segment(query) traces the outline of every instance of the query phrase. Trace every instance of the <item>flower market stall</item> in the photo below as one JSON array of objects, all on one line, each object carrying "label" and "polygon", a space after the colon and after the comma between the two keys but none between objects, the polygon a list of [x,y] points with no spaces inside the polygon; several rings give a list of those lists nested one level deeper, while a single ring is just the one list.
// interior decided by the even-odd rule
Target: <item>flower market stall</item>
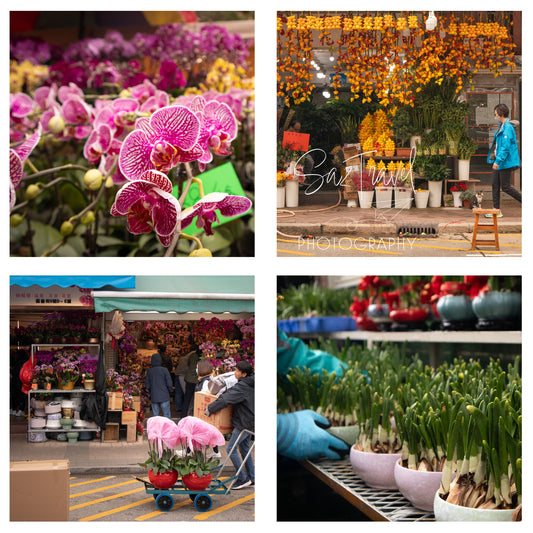
[{"label": "flower market stall", "polygon": [[[232,370],[239,360],[254,361],[254,312],[253,277],[164,277],[127,276],[112,278],[101,276],[87,277],[84,283],[92,289],[79,289],[71,284],[83,284],[83,277],[13,277],[11,311],[11,350],[26,353],[21,377],[30,416],[29,436],[36,442],[59,435],[66,436],[62,418],[71,418],[77,435],[88,428],[96,433],[103,428],[102,439],[107,442],[125,439],[132,442],[144,433],[145,410],[151,405],[144,388],[145,376],[152,354],[156,352],[158,344],[165,344],[174,366],[193,344],[198,345],[203,357],[211,362],[217,374]],[[57,401],[57,422],[48,423],[44,407]],[[82,291],[79,303],[74,296],[77,290]],[[67,416],[60,417],[64,409],[72,409]],[[47,299],[46,286],[52,291]],[[71,397],[78,400],[71,405]],[[54,312],[45,312],[54,307]]]},{"label": "flower market stall", "polygon": [[[319,194],[321,189],[339,189],[350,207],[359,205],[363,208],[390,208],[389,202],[381,202],[378,196],[388,186],[404,208],[415,207],[414,192],[426,190],[434,181],[448,195],[447,180],[462,180],[472,191],[491,184],[486,157],[495,128],[491,113],[496,104],[505,103],[511,111],[510,119],[521,121],[521,12],[406,11],[370,12],[283,12],[277,16],[278,171],[286,171],[287,162],[302,163],[310,156],[314,162],[309,170],[300,170],[298,177],[306,194]],[[357,187],[363,172],[371,172],[371,190],[377,194],[375,200],[368,205],[361,201],[367,189]],[[302,150],[297,143],[305,134],[308,148]],[[432,172],[435,165],[447,167],[447,172]],[[403,199],[401,188],[410,190],[411,198]],[[462,159],[469,160],[469,171],[463,172]],[[296,133],[289,126],[297,122],[300,127]],[[440,199],[429,207],[447,205]],[[468,147],[466,158],[459,146]],[[513,181],[520,182],[520,176],[515,172]]]},{"label": "flower market stall", "polygon": [[[25,15],[12,11],[10,91],[10,194],[11,256],[170,256],[253,255],[252,201],[253,197],[254,125],[253,13],[243,12],[239,21],[220,22],[199,19],[193,24],[164,20],[164,12],[159,15],[160,23],[126,37],[114,28],[99,36],[61,42],[61,32],[17,32],[15,22]],[[83,13],[85,20],[102,17],[104,13]],[[49,23],[54,17],[42,17]]]},{"label": "flower market stall", "polygon": [[[286,334],[303,339],[315,356],[334,358],[340,371],[314,370],[304,362],[278,377],[278,412],[299,414],[310,410],[328,421],[327,432],[343,440],[349,448],[347,456],[332,460],[309,454],[299,467],[280,458],[278,473],[286,495],[290,490],[290,476],[281,470],[300,468],[328,486],[360,512],[363,518],[377,521],[470,520],[521,520],[522,487],[521,278],[502,276],[348,276],[316,279],[314,293],[336,291],[357,319],[353,331],[308,331]],[[291,290],[285,289],[278,301],[278,314],[290,305],[298,312],[309,306],[310,299],[298,308]],[[438,358],[428,347],[429,343],[441,346]],[[336,511],[323,510],[322,519],[331,519]],[[294,516],[289,509],[283,509],[284,517]],[[350,511],[343,515],[334,519],[351,518]],[[314,434],[315,447],[320,437]]]}]

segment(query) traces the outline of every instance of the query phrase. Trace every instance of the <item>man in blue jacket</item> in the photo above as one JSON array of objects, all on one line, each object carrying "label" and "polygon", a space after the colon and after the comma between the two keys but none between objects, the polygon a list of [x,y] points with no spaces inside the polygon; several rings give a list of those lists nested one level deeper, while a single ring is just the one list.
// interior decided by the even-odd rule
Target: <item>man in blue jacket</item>
[{"label": "man in blue jacket", "polygon": [[158,417],[161,409],[163,417],[171,418],[170,407],[170,398],[173,388],[172,379],[168,370],[162,364],[162,357],[160,353],[154,353],[151,359],[151,365],[146,374],[145,385],[150,395],[152,406],[153,415]]},{"label": "man in blue jacket", "polygon": [[[506,104],[497,104],[494,109],[495,117],[499,125],[494,137],[487,159],[487,163],[492,165],[492,186],[493,208],[500,209],[500,189],[521,203],[522,198],[521,193],[511,186],[511,172],[520,167],[520,161],[514,127],[509,118],[509,110]],[[501,210],[498,216],[502,216]],[[493,215],[485,215],[489,218]]]}]

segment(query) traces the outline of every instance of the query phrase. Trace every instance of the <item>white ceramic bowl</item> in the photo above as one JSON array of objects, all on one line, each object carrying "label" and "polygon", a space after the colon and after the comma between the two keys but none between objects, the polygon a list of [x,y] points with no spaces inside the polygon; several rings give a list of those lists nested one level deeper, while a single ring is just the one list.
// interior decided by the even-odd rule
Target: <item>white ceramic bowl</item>
[{"label": "white ceramic bowl", "polygon": [[45,418],[35,417],[34,417],[30,419],[30,428],[33,428],[40,429],[45,427],[47,422]]},{"label": "white ceramic bowl", "polygon": [[34,410],[34,416],[37,417],[46,417],[46,413],[44,409],[36,408]]},{"label": "white ceramic bowl", "polygon": [[369,486],[373,488],[398,490],[394,477],[394,468],[395,464],[401,457],[402,453],[394,454],[384,454],[358,451],[352,446],[350,453],[350,460],[355,473]]},{"label": "white ceramic bowl", "polygon": [[75,420],[74,421],[74,427],[79,428],[84,428],[86,427],[86,423],[85,420],[77,419]]},{"label": "white ceramic bowl", "polygon": [[48,419],[46,425],[47,429],[61,429],[61,423],[60,419]]},{"label": "white ceramic bowl", "polygon": [[54,401],[49,403],[45,406],[45,410],[46,414],[60,413],[61,411],[61,403],[56,401]]},{"label": "white ceramic bowl", "polygon": [[451,504],[442,499],[437,491],[434,497],[434,512],[436,521],[459,521],[463,522],[480,521],[512,521],[513,509],[498,510],[482,509],[477,509]]},{"label": "white ceramic bowl", "polygon": [[426,511],[433,511],[434,495],[440,486],[442,476],[442,472],[427,472],[414,470],[401,466],[401,460],[396,462],[394,470],[394,476],[397,487],[404,497],[409,500],[414,507]]},{"label": "white ceramic bowl", "polygon": [[61,403],[61,407],[64,408],[70,408],[74,409],[75,405],[75,403],[71,400],[62,400]]}]

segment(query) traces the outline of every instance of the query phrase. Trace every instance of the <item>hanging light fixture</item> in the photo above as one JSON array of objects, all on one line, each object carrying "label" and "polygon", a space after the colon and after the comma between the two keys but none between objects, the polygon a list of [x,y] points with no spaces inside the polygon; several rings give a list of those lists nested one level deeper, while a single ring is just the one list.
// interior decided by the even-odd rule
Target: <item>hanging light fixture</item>
[{"label": "hanging light fixture", "polygon": [[431,31],[432,31],[436,28],[437,24],[437,19],[434,13],[434,11],[430,11],[429,14],[428,18],[426,20],[426,30]]},{"label": "hanging light fixture", "polygon": [[332,96],[331,95],[328,89],[326,88],[322,93],[322,94],[324,97],[324,98],[328,99]]}]

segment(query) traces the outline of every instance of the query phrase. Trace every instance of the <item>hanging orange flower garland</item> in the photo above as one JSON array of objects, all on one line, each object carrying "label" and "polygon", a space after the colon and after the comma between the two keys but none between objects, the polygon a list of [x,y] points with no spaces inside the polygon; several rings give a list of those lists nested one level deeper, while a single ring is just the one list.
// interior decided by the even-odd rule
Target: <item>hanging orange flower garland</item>
[{"label": "hanging orange flower garland", "polygon": [[[478,69],[487,69],[500,76],[502,67],[513,67],[513,46],[506,27],[498,23],[483,23],[472,20],[459,22],[454,15],[439,18],[440,32],[426,32],[417,15],[407,13],[395,18],[391,13],[375,16],[345,13],[338,16],[294,15],[279,17],[277,22],[278,34],[278,95],[284,97],[286,104],[300,103],[310,98],[315,87],[312,83],[313,74],[310,65],[312,54],[313,31],[319,32],[320,45],[337,46],[339,52],[333,79],[334,96],[338,97],[341,74],[345,74],[350,85],[353,99],[361,97],[363,102],[370,101],[374,93],[383,106],[414,102],[413,87],[423,85],[433,80],[439,83],[446,77],[454,77],[458,82],[458,90]],[[341,30],[340,36],[335,43],[331,36],[331,30]]]}]

